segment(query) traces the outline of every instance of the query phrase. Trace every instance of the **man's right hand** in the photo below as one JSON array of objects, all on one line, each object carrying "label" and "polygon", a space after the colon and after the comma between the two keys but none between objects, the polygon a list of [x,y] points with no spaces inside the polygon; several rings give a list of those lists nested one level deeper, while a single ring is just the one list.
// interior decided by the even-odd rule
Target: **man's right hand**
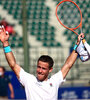
[{"label": "man's right hand", "polygon": [[9,38],[9,33],[5,30],[4,26],[0,26],[0,41],[3,43],[7,42]]}]

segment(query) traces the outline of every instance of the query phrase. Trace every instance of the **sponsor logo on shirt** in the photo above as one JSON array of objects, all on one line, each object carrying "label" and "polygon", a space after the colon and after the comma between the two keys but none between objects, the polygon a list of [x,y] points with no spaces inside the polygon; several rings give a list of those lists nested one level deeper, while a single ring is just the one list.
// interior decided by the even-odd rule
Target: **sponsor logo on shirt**
[{"label": "sponsor logo on shirt", "polygon": [[51,88],[53,86],[51,82],[50,84]]}]

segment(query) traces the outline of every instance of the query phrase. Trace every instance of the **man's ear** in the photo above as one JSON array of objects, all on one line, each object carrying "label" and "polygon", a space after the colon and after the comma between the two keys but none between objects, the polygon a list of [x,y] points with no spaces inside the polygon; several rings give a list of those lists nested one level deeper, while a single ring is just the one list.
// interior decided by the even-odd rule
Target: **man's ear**
[{"label": "man's ear", "polygon": [[49,71],[49,73],[52,72],[53,68],[50,68]]}]

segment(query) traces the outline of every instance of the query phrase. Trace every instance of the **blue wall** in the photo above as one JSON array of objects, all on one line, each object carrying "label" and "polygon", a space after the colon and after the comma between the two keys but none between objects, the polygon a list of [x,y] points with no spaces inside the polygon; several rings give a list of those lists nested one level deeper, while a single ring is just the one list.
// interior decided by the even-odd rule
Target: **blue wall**
[{"label": "blue wall", "polygon": [[65,99],[69,99],[67,100],[74,99],[90,99],[90,87],[62,87],[64,88],[59,88],[58,96],[59,100],[60,98]]}]

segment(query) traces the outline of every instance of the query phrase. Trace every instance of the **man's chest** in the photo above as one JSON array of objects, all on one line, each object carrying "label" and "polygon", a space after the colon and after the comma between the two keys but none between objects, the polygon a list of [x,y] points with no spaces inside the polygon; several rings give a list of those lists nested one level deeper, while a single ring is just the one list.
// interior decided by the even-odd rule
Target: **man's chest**
[{"label": "man's chest", "polygon": [[43,83],[39,82],[34,82],[34,84],[33,82],[31,86],[29,83],[28,87],[29,89],[29,93],[39,96],[38,95],[41,97],[47,98],[50,97],[51,98],[55,96],[57,92],[57,90],[53,83],[51,82],[47,82]]}]

